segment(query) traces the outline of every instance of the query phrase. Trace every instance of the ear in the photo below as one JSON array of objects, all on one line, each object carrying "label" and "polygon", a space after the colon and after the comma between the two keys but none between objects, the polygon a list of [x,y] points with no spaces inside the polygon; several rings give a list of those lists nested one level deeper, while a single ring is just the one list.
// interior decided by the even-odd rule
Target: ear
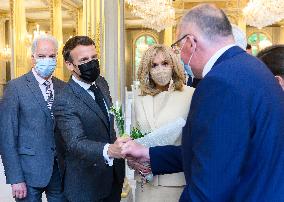
[{"label": "ear", "polygon": [[284,87],[284,79],[280,76],[275,76],[275,77],[278,81],[278,82],[283,89]]},{"label": "ear", "polygon": [[191,45],[192,48],[195,52],[196,47],[197,43],[196,45],[196,38],[195,40],[194,36],[190,35],[189,38]]},{"label": "ear", "polygon": [[32,53],[31,57],[31,61],[32,67],[34,67],[36,63],[36,60],[34,55]]},{"label": "ear", "polygon": [[65,64],[68,70],[72,72],[73,70],[74,72],[74,66],[71,62],[67,61],[65,61]]}]

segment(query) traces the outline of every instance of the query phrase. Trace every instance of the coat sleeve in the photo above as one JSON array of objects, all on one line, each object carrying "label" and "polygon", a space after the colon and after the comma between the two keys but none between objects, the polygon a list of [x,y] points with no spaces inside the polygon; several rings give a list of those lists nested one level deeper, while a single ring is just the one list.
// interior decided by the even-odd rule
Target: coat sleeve
[{"label": "coat sleeve", "polygon": [[97,163],[99,165],[106,164],[103,155],[103,149],[106,143],[94,141],[87,138],[87,136],[84,131],[82,123],[78,114],[78,110],[75,109],[76,105],[72,104],[69,100],[65,98],[64,94],[60,94],[55,102],[54,111],[54,115],[56,120],[56,124],[55,128],[57,137],[59,135],[60,137],[55,139],[62,139],[66,148],[65,149],[69,152],[76,156],[80,159],[84,159],[89,161],[93,163]]},{"label": "coat sleeve", "polygon": [[151,168],[154,175],[169,174],[181,172],[183,171],[181,147],[179,146],[167,145],[169,146],[162,146],[150,147],[149,151]]},{"label": "coat sleeve", "polygon": [[7,184],[14,184],[19,183],[25,181],[17,149],[18,147],[18,122],[20,107],[19,101],[16,88],[13,83],[8,83],[4,92],[3,99],[0,104],[0,148],[1,156],[4,166]]}]

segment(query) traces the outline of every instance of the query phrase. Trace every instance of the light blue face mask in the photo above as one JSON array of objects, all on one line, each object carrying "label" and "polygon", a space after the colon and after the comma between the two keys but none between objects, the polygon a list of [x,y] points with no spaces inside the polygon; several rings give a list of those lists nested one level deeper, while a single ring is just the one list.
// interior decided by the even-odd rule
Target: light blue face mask
[{"label": "light blue face mask", "polygon": [[56,65],[56,58],[38,58],[37,60],[36,58],[36,63],[35,68],[36,72],[43,78],[47,78],[51,76],[55,69]]},{"label": "light blue face mask", "polygon": [[194,77],[193,73],[191,69],[191,67],[186,64],[184,64],[184,68],[188,75],[191,75],[189,76]]},{"label": "light blue face mask", "polygon": [[194,77],[193,73],[190,66],[187,65],[189,64],[184,64],[183,60],[181,58],[182,67],[183,65],[185,72],[186,70],[186,73],[192,77]]}]

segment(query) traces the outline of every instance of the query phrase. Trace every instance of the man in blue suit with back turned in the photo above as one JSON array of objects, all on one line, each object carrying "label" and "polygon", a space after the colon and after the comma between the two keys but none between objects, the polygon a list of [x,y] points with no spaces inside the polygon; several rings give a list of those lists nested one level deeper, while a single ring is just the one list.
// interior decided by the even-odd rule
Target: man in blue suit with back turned
[{"label": "man in blue suit with back turned", "polygon": [[186,186],[179,201],[186,202],[192,201],[196,202],[203,201],[221,202],[225,201],[236,202],[251,202],[284,201],[284,95],[281,88],[265,65],[257,59],[249,55],[243,50],[235,45],[230,24],[224,12],[212,5],[203,4],[193,8],[182,18],[180,26],[180,39],[177,44],[181,49],[181,57],[185,63],[189,63],[195,76],[202,79],[198,85],[193,96],[186,125],[183,130],[182,145],[147,148],[130,141],[123,145],[123,154],[135,157],[139,160],[149,159],[153,174],[164,174],[184,171],[186,179]]}]

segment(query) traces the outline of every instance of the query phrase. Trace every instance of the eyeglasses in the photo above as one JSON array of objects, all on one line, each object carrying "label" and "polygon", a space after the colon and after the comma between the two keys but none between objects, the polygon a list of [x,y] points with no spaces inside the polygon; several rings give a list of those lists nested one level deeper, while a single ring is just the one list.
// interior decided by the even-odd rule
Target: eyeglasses
[{"label": "eyeglasses", "polygon": [[[193,36],[190,34],[185,34],[185,35],[172,44],[171,47],[176,54],[179,54],[181,50],[182,47],[180,42],[184,39],[189,36]],[[194,39],[195,42],[198,42],[196,41],[198,40]]]}]

